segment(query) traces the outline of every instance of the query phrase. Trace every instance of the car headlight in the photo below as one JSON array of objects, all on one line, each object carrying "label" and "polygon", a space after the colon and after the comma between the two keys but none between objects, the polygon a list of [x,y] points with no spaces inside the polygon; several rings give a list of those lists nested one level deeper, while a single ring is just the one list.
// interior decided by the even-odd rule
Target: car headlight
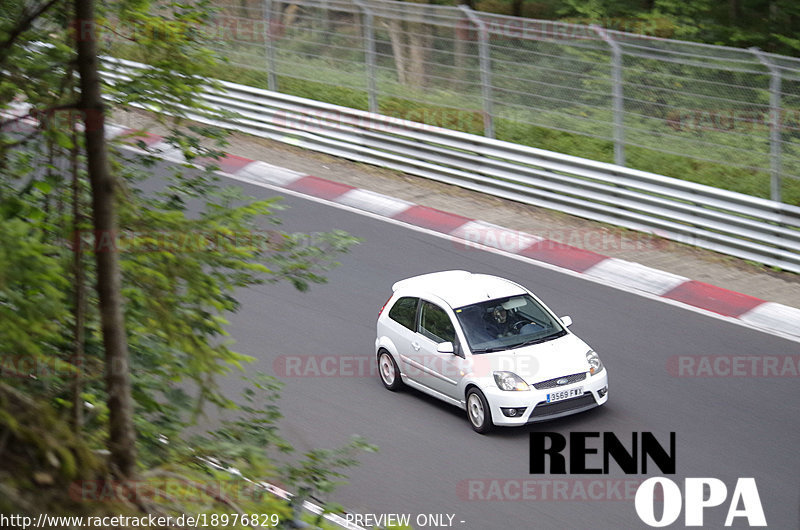
[{"label": "car headlight", "polygon": [[604,367],[598,355],[592,350],[586,351],[586,358],[590,366],[590,374],[595,375],[601,372],[604,368]]},{"label": "car headlight", "polygon": [[497,385],[501,390],[512,391],[522,391],[529,390],[528,384],[515,373],[507,371],[495,371],[493,374]]}]

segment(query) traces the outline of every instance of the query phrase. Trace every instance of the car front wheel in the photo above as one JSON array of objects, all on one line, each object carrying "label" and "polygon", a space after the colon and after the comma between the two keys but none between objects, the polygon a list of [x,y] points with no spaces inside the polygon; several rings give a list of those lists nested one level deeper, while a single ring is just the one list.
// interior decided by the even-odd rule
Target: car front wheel
[{"label": "car front wheel", "polygon": [[386,350],[382,350],[379,355],[378,360],[378,368],[380,377],[383,384],[388,390],[393,391],[400,389],[403,385],[402,379],[397,365],[392,356]]},{"label": "car front wheel", "polygon": [[491,412],[487,400],[481,391],[476,388],[471,388],[467,394],[467,414],[472,427],[478,433],[484,434],[492,430],[494,427],[491,416]]}]

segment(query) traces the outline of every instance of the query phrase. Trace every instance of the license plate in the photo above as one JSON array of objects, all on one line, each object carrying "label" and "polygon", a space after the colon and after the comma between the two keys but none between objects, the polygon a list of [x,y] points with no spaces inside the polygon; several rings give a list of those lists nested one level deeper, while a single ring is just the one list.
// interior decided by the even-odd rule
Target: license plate
[{"label": "license plate", "polygon": [[554,392],[547,394],[547,403],[555,402],[579,396],[583,395],[583,391],[582,387],[573,388]]}]

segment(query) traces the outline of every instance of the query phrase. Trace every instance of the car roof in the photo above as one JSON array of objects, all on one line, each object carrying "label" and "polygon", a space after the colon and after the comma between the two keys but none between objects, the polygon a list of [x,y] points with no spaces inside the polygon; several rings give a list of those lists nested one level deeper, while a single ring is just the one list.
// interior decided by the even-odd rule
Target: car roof
[{"label": "car roof", "polygon": [[441,299],[453,308],[457,308],[484,301],[522,294],[526,292],[522,287],[511,281],[495,276],[483,274],[476,274],[461,270],[450,270],[420,275],[396,282],[391,289],[395,292],[401,291],[405,294],[416,296],[433,295]]}]

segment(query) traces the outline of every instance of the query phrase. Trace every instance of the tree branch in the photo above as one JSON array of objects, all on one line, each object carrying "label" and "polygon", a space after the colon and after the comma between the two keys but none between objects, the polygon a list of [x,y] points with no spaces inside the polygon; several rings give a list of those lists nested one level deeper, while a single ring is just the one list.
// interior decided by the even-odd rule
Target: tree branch
[{"label": "tree branch", "polygon": [[42,15],[61,0],[50,0],[41,5],[31,13],[27,15],[22,14],[24,17],[10,33],[6,40],[0,43],[0,63],[4,62],[10,48],[21,35],[30,28],[34,21]]}]

